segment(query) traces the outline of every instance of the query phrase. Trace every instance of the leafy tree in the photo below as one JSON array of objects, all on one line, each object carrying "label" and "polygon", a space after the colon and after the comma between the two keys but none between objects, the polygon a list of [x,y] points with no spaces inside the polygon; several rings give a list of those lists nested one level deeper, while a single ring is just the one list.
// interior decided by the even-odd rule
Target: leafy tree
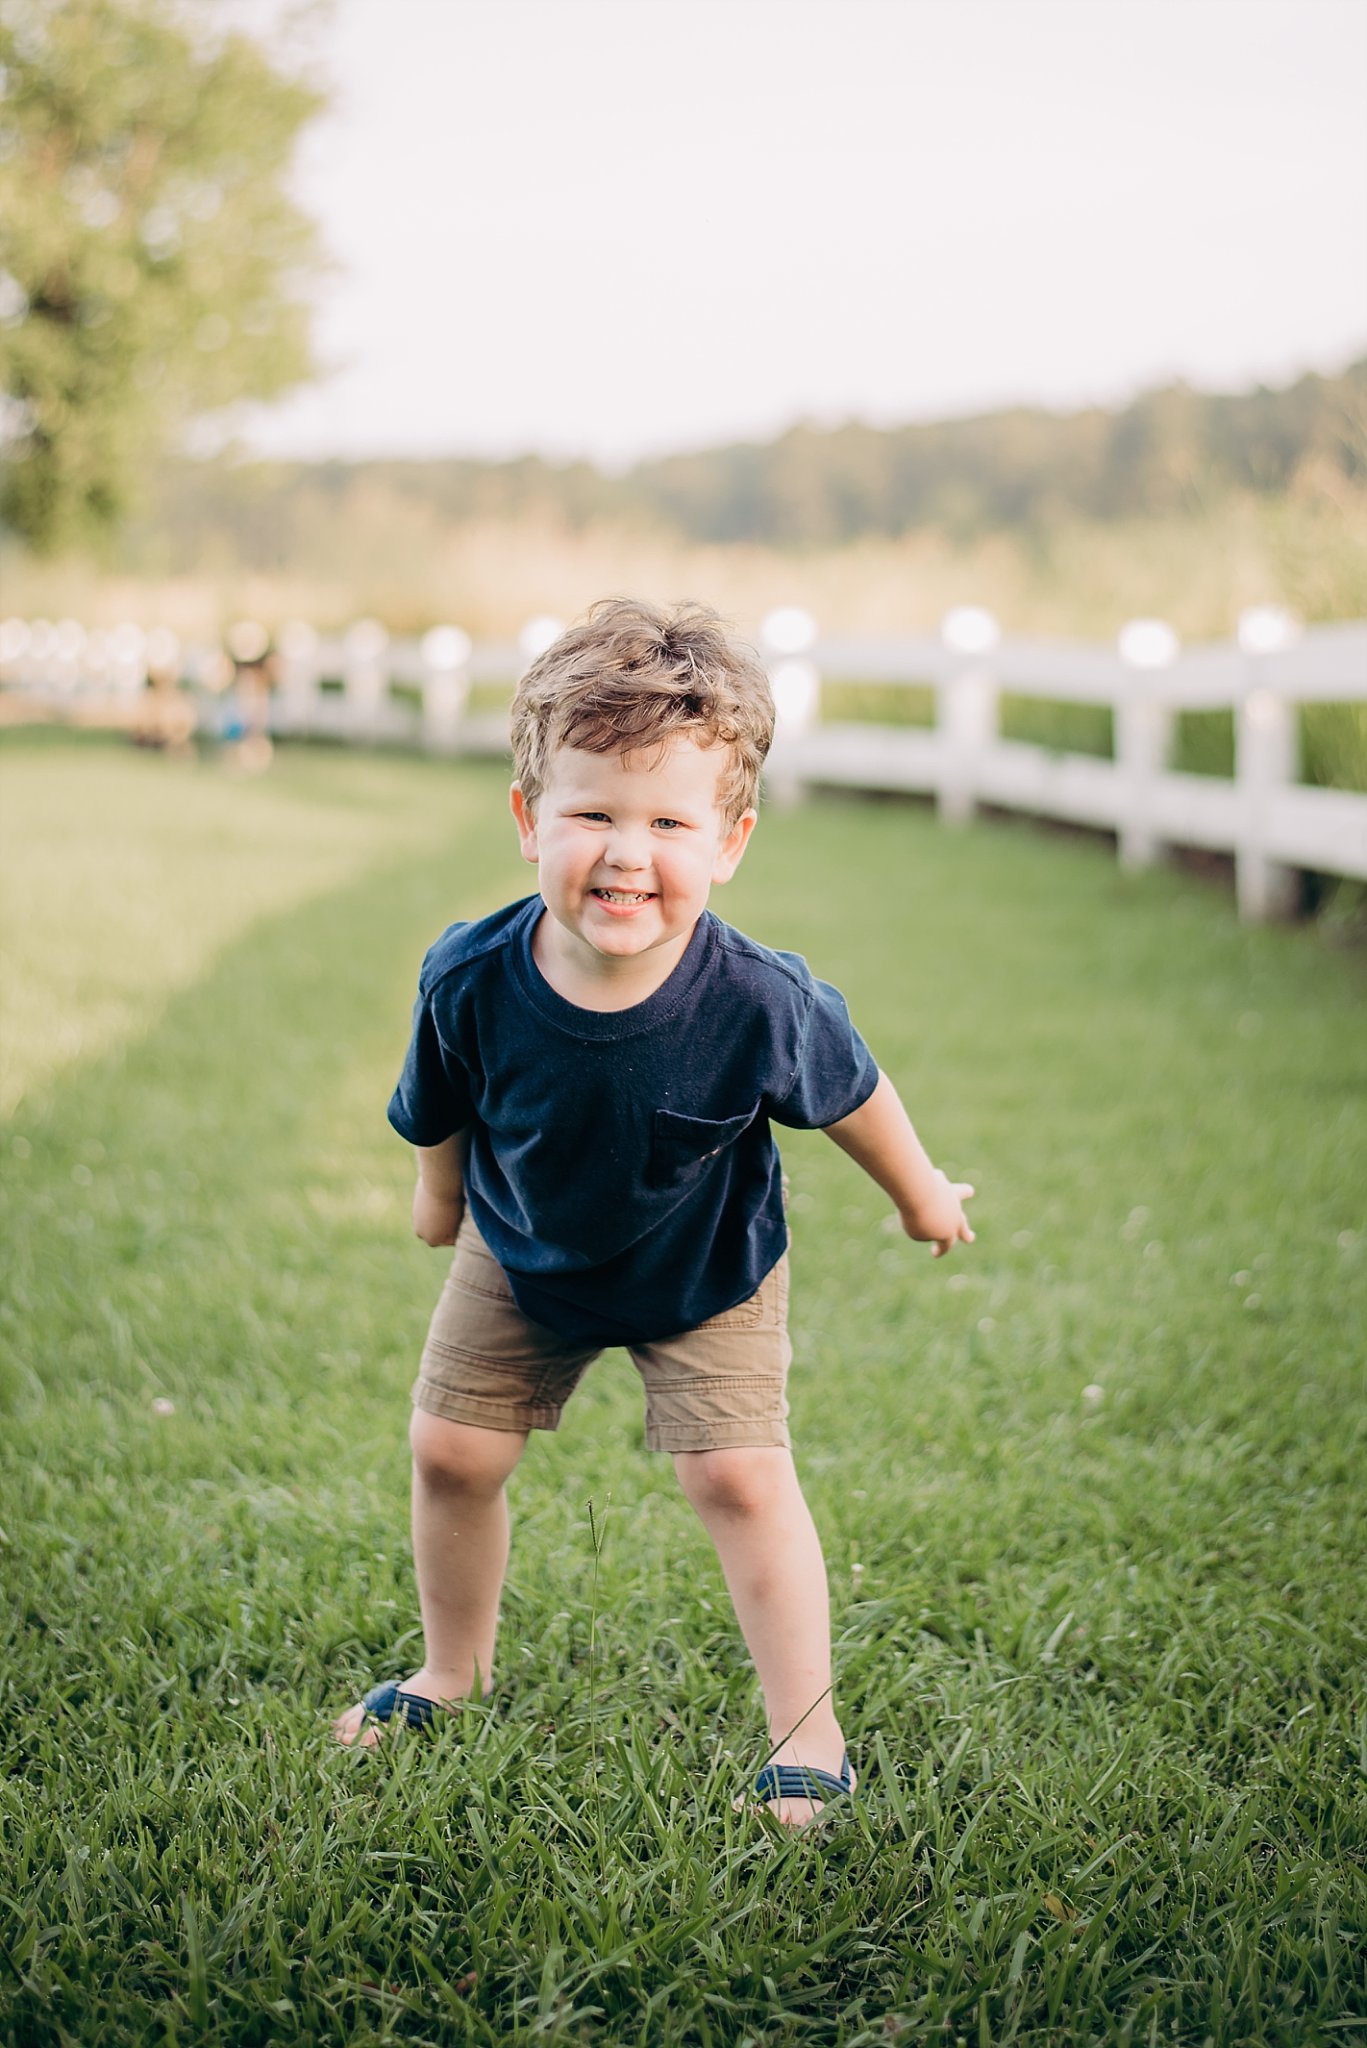
[{"label": "leafy tree", "polygon": [[195,416],[247,398],[267,398],[312,374],[306,287],[322,266],[314,227],[282,187],[300,129],[321,107],[320,95],[215,14],[170,0],[0,0],[0,436],[6,457],[0,509],[21,537],[42,551],[98,536],[114,527],[135,500],[145,465]]}]

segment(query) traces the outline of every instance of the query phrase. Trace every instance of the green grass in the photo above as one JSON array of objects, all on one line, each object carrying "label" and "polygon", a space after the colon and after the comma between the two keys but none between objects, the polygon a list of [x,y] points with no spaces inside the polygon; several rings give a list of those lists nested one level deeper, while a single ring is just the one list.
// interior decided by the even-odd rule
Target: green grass
[{"label": "green grass", "polygon": [[[1109,707],[1003,693],[999,709],[1000,732],[1006,738],[1039,745],[1058,751],[1074,751],[1110,759],[1114,751],[1113,718]],[[932,728],[936,723],[936,693],[933,685],[864,682],[822,678],[822,718],[828,722],[872,723],[894,727]]]},{"label": "green grass", "polygon": [[831,1566],[840,1706],[863,1788],[852,1814],[796,1840],[730,1810],[765,1750],[758,1698],[712,1554],[663,1461],[645,1455],[636,1375],[611,1353],[518,1471],[497,1705],[362,1756],[330,1747],[326,1722],[367,1683],[418,1662],[406,1523],[406,1394],[442,1264],[407,1234],[410,1158],[383,1121],[422,949],[443,923],[526,890],[497,771],[287,750],[257,783],[116,749],[30,740],[0,749],[13,1038],[4,1163],[0,1558],[8,1635],[0,1684],[0,2042],[868,2044],[931,2042],[1352,2043],[1367,2023],[1367,1642],[1361,1596],[1367,1517],[1367,1045],[1364,962],[1312,930],[1240,929],[1224,895],[1169,871],[1127,878],[1101,846],[1005,825],[949,834],[918,806],[830,801],[767,817],[719,910],[837,980],[941,1163],[976,1182],[978,1244],[941,1266],[885,1228],[884,1199],[817,1133],[784,1143],[795,1196],[793,1412],[798,1458]]}]

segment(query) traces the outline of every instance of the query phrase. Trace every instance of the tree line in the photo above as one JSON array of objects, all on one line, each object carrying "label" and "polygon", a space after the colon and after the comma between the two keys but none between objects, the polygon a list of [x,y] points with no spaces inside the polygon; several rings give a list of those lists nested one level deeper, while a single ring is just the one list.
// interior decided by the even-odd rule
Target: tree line
[{"label": "tree line", "polygon": [[1280,495],[1307,466],[1325,467],[1367,485],[1367,360],[1366,356],[1337,377],[1303,376],[1288,387],[1225,395],[1203,393],[1181,384],[1150,392],[1118,410],[1091,408],[1065,415],[1030,406],[884,430],[855,422],[832,429],[801,423],[767,444],[733,446],[641,464],[623,483],[637,510],[652,513],[692,538],[824,546],[868,535],[894,536],[930,525],[963,540],[1069,517],[1100,521],[1198,509],[1208,500],[1238,491]]},{"label": "tree line", "polygon": [[23,544],[50,552],[116,540],[121,555],[179,570],[214,558],[269,569],[304,560],[359,490],[371,489],[439,524],[539,519],[573,529],[606,522],[701,542],[819,549],[933,528],[961,544],[995,533],[1198,511],[1233,494],[1283,495],[1305,476],[1330,495],[1367,492],[1367,356],[1335,376],[1306,375],[1282,388],[1216,395],[1173,384],[1120,407],[1062,414],[1027,406],[896,428],[798,423],[780,436],[643,461],[624,474],[536,458],[269,464],[175,459],[188,423],[288,389],[313,374],[310,297],[326,263],[315,228],[289,196],[287,173],[300,132],[325,104],[294,52],[264,46],[241,32],[220,0],[3,0],[0,21],[0,518]]},{"label": "tree line", "polygon": [[645,528],[692,541],[818,548],[933,528],[965,543],[995,532],[1042,531],[1063,520],[1100,524],[1146,515],[1192,515],[1236,493],[1284,496],[1304,477],[1319,490],[1367,491],[1367,357],[1335,376],[1305,375],[1281,389],[1214,395],[1178,385],[1147,393],[1126,406],[1064,414],[1026,407],[886,430],[855,422],[834,428],[801,423],[767,442],[739,443],[642,462],[623,474],[610,474],[585,461],[557,464],[534,455],[506,461],[449,458],[306,462],[179,462],[162,471],[150,508],[129,533],[127,559],[169,571],[215,560],[271,571],[309,560],[367,485],[443,527],[488,520],[515,524],[541,520],[573,531],[598,522]]}]

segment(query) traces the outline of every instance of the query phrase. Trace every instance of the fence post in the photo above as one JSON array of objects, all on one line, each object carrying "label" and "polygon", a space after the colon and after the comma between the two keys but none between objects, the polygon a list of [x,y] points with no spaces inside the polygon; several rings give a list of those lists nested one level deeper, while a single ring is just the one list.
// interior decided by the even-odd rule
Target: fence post
[{"label": "fence post", "polygon": [[951,609],[941,624],[941,637],[959,660],[937,684],[936,697],[941,766],[938,793],[939,816],[943,822],[956,825],[970,823],[976,812],[980,759],[996,742],[999,730],[999,690],[987,658],[1000,640],[1000,628],[993,614],[980,606],[961,606]]},{"label": "fence post", "polygon": [[21,689],[26,687],[28,678],[24,660],[29,651],[31,640],[30,628],[27,622],[16,617],[9,617],[0,623],[0,685],[9,682]]},{"label": "fence post", "polygon": [[524,672],[544,653],[549,649],[565,630],[564,622],[554,615],[536,615],[525,622],[519,632],[517,642],[520,654],[524,663]]},{"label": "fence post", "polygon": [[[87,635],[79,623],[71,619],[62,619],[56,626],[53,633],[52,646],[54,679],[63,693],[72,696],[82,692],[84,681],[83,657],[87,646]],[[139,673],[136,686],[141,687],[142,677]],[[130,630],[137,634],[139,629],[135,627]]]},{"label": "fence post", "polygon": [[379,732],[388,679],[384,659],[389,636],[380,623],[372,619],[362,619],[349,628],[344,641],[344,684],[349,723],[354,732],[375,735]]},{"label": "fence post", "polygon": [[[135,701],[142,691],[146,678],[146,657],[147,637],[142,628],[132,622],[125,622],[116,626],[109,635],[108,644],[109,659],[108,686],[116,699],[122,699],[125,704]],[[74,689],[79,678],[73,663],[61,679],[63,689]],[[56,637],[56,647],[60,659],[62,645],[62,630],[59,626]]]},{"label": "fence post", "polygon": [[1138,618],[1123,627],[1118,638],[1118,652],[1129,673],[1113,709],[1115,761],[1121,784],[1116,846],[1121,867],[1133,870],[1153,865],[1159,853],[1155,783],[1169,765],[1174,717],[1170,704],[1159,695],[1150,678],[1170,666],[1180,648],[1176,633],[1163,620]]},{"label": "fence post", "polygon": [[27,647],[27,679],[29,686],[41,692],[56,689],[57,681],[53,667],[56,628],[50,620],[40,617],[29,622]]},{"label": "fence post", "polygon": [[423,740],[425,748],[438,753],[453,753],[459,745],[460,728],[469,696],[472,641],[458,626],[442,625],[428,631],[420,644],[423,669]]},{"label": "fence post", "polygon": [[803,609],[787,605],[770,611],[760,623],[760,650],[769,678],[775,706],[775,734],[764,776],[768,797],[778,807],[790,807],[802,799],[801,763],[805,750],[801,744],[820,720],[820,671],[810,652],[817,640],[817,622]]},{"label": "fence post", "polygon": [[1299,771],[1299,723],[1297,707],[1265,683],[1263,657],[1293,643],[1297,633],[1296,621],[1278,608],[1259,606],[1243,612],[1238,623],[1238,641],[1246,659],[1246,692],[1235,708],[1235,778],[1240,797],[1238,840],[1235,850],[1237,907],[1240,917],[1251,922],[1291,915],[1296,906],[1299,886],[1296,870],[1272,859],[1267,852],[1268,811],[1278,789],[1296,783]]},{"label": "fence post", "polygon": [[316,702],[319,678],[318,634],[309,623],[295,620],[284,624],[279,635],[279,703],[277,717],[279,729],[294,735],[307,735],[313,723],[312,713]]}]

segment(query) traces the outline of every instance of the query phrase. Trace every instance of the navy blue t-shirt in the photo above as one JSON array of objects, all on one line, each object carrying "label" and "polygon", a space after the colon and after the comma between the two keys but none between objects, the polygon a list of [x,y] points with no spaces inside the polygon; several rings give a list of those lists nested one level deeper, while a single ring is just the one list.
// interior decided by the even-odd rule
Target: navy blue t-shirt
[{"label": "navy blue t-shirt", "polygon": [[765,948],[704,911],[674,972],[649,998],[625,1010],[598,1012],[569,1003],[549,986],[532,958],[531,937],[545,906],[536,895],[479,920],[450,926],[423,960],[409,1052],[387,1114],[396,1131],[415,1146],[433,1146],[470,1126],[466,1187],[470,1214],[527,1316],[570,1339],[607,1345],[651,1341],[695,1326],[749,1298],[786,1248],[780,1167],[769,1124],[823,1128],[853,1113],[873,1092],[879,1072],[837,989],[814,978],[801,956]]}]

